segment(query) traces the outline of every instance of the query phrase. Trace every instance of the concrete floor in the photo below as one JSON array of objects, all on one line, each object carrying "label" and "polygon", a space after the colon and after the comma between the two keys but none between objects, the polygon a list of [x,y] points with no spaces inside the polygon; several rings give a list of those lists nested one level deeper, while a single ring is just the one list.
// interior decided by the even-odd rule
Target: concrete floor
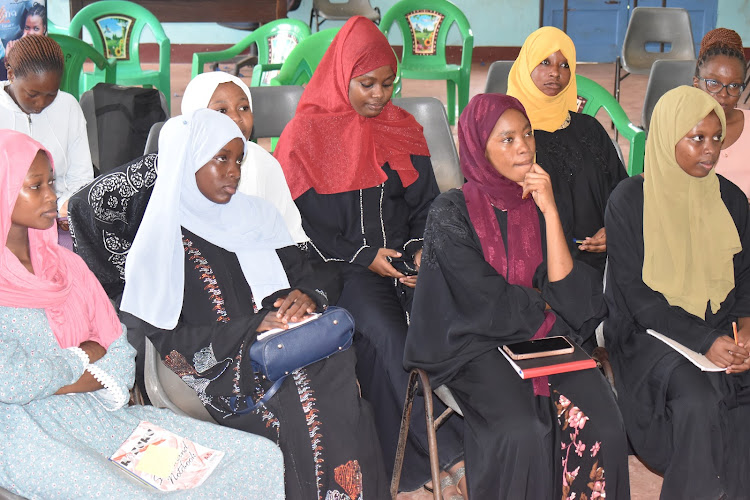
[{"label": "concrete floor", "polygon": [[[635,457],[630,456],[629,461],[631,492],[632,500],[653,500],[658,499],[662,481],[661,477],[651,472]],[[643,75],[631,75],[621,83],[621,105],[634,124],[640,125],[641,110],[648,78]],[[413,80],[403,81],[402,97],[429,96],[438,97],[445,105],[445,83]],[[190,78],[190,64],[172,64],[172,115],[179,114],[180,105],[183,92]],[[590,78],[611,91],[614,83],[614,64],[580,64],[577,69],[579,74]],[[472,67],[470,97],[483,92],[489,65],[476,63]],[[609,132],[613,135],[607,115],[602,111],[597,117]],[[620,137],[619,142],[627,161],[629,144]],[[243,79],[249,83],[250,69],[243,69]],[[456,134],[454,126],[454,139]]]}]

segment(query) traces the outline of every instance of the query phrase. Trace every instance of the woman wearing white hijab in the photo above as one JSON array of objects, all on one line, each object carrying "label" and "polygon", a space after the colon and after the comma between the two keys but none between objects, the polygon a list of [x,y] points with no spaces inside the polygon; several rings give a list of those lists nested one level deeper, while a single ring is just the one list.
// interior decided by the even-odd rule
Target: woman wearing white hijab
[{"label": "woman wearing white hijab", "polygon": [[215,71],[198,75],[190,81],[185,91],[181,106],[182,114],[186,115],[198,109],[207,108],[225,113],[237,123],[247,140],[246,153],[242,164],[239,191],[246,194],[261,197],[272,203],[281,213],[292,237],[296,243],[303,243],[310,240],[302,228],[301,217],[298,209],[292,198],[281,167],[277,160],[261,146],[249,140],[253,126],[252,99],[248,86],[239,78],[224,72]]},{"label": "woman wearing white hijab", "polygon": [[143,321],[129,330],[129,338],[149,336],[166,364],[197,392],[206,409],[221,424],[264,436],[278,443],[284,455],[286,499],[359,497],[359,492],[376,499],[385,495],[385,478],[370,408],[359,396],[354,373],[355,350],[348,350],[293,372],[269,401],[252,412],[235,413],[254,405],[272,384],[254,372],[247,351],[260,332],[279,327],[327,307],[326,297],[303,252],[294,243],[279,212],[267,200],[238,193],[240,166],[247,144],[242,130],[230,119],[212,111],[200,109],[189,115],[172,118],[164,125],[159,142],[159,172],[154,190],[125,264],[125,287],[120,309]]}]

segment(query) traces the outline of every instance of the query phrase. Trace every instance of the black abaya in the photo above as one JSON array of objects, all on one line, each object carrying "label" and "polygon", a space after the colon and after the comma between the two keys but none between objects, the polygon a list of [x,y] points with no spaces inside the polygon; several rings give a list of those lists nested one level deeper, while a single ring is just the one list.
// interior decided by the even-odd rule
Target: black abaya
[{"label": "black abaya", "polygon": [[618,399],[630,441],[636,453],[650,466],[664,474],[661,498],[715,499],[726,493],[728,499],[750,499],[750,453],[750,433],[746,423],[750,421],[750,373],[732,374],[702,372],[670,347],[644,332],[651,328],[704,355],[720,335],[732,335],[732,321],[750,316],[750,223],[747,198],[737,186],[718,175],[721,195],[738,231],[743,250],[734,256],[735,285],[714,315],[708,306],[705,319],[688,313],[680,307],[670,305],[662,294],[649,288],[642,279],[644,253],[643,232],[643,178],[639,176],[625,181],[613,192],[606,213],[609,261],[606,296],[610,313],[605,326],[605,335],[618,389]]},{"label": "black abaya", "polygon": [[[531,339],[544,320],[547,303],[557,318],[548,335],[567,335],[579,343],[606,314],[598,272],[579,261],[567,277],[557,282],[548,282],[544,260],[538,267],[533,280],[536,289],[508,283],[484,258],[480,240],[472,225],[462,191],[453,190],[441,195],[433,204],[427,224],[419,286],[415,295],[405,354],[405,366],[426,369],[433,385],[448,384],[465,415],[465,448],[469,497],[485,499],[526,498],[566,498],[573,493],[593,498],[596,491],[603,490],[613,499],[629,497],[626,442],[623,426],[611,391],[597,369],[549,376],[551,397],[535,396],[531,380],[522,380],[497,349],[504,344]],[[503,237],[507,240],[507,213],[495,210]],[[540,230],[544,242],[545,224],[540,214]]]},{"label": "black abaya", "polygon": [[[571,222],[571,238],[582,239],[592,236],[604,225],[604,215],[607,202],[611,192],[619,182],[627,177],[627,173],[619,158],[610,138],[600,123],[593,117],[577,113],[570,113],[571,120],[568,126],[552,133],[540,130],[534,130],[536,142],[537,162],[550,176],[557,205],[562,216]],[[607,253],[580,252],[576,249],[573,253],[573,257],[586,263],[598,270],[603,275]]]},{"label": "black abaya", "polygon": [[[212,417],[219,423],[266,437],[278,443],[284,455],[286,498],[300,500],[334,498],[387,498],[387,482],[377,438],[370,405],[360,397],[354,372],[356,357],[353,348],[291,373],[274,396],[264,405],[251,413],[235,414],[233,408],[243,409],[261,397],[271,384],[254,373],[247,352],[257,335],[256,330],[277,297],[288,295],[290,290],[280,290],[257,305],[235,254],[216,246],[183,228],[183,244],[185,251],[185,285],[182,313],[177,327],[171,331],[157,330],[144,324],[140,330],[129,331],[129,337],[142,344],[142,335],[148,335],[168,366],[195,390]],[[301,290],[317,302],[319,309],[328,304],[325,295],[314,285],[319,282],[301,250],[296,245],[277,250],[292,287]]]},{"label": "black abaya", "polygon": [[[380,247],[399,250],[409,262],[422,246],[424,228],[430,205],[439,192],[429,157],[412,155],[412,162],[419,175],[416,181],[404,188],[397,173],[386,164],[383,168],[388,177],[385,183],[363,190],[321,195],[310,189],[295,200],[302,216],[303,226],[311,241],[311,256],[319,258],[341,274],[343,289],[337,305],[349,309],[355,320],[357,331],[354,344],[357,352],[357,373],[363,395],[374,407],[378,432],[387,470],[392,471],[409,375],[401,363],[413,291],[391,278],[381,277],[368,269]],[[400,487],[403,492],[417,489],[430,479],[428,444],[424,425],[415,425],[410,429]],[[448,468],[462,457],[461,421],[447,421],[439,432],[441,466]],[[415,399],[413,419],[423,422],[423,399],[419,396]],[[436,402],[437,412],[446,408]]]}]

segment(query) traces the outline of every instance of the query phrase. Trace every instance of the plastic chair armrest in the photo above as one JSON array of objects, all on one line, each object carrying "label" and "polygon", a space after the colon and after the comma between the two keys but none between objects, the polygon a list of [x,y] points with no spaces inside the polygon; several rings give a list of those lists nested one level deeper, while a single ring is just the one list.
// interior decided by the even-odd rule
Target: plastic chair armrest
[{"label": "plastic chair armrest", "polygon": [[258,64],[253,67],[253,71],[252,75],[251,86],[261,86],[261,79],[264,73],[272,71],[280,70],[282,66],[282,63],[267,63],[263,64]]}]

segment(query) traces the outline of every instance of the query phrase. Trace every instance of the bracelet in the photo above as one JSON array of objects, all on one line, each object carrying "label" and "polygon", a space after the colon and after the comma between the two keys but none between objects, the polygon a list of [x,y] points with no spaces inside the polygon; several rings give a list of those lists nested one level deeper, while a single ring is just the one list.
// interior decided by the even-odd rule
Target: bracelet
[{"label": "bracelet", "polygon": [[114,408],[115,409],[122,407],[128,402],[128,395],[126,391],[118,391],[119,387],[115,379],[98,366],[92,364],[88,364],[85,369],[87,371],[102,385],[104,389],[107,389],[113,400]]},{"label": "bracelet", "polygon": [[84,350],[79,347],[70,347],[67,349],[76,354],[79,359],[83,364],[84,370],[90,363],[90,359],[88,355]]}]

